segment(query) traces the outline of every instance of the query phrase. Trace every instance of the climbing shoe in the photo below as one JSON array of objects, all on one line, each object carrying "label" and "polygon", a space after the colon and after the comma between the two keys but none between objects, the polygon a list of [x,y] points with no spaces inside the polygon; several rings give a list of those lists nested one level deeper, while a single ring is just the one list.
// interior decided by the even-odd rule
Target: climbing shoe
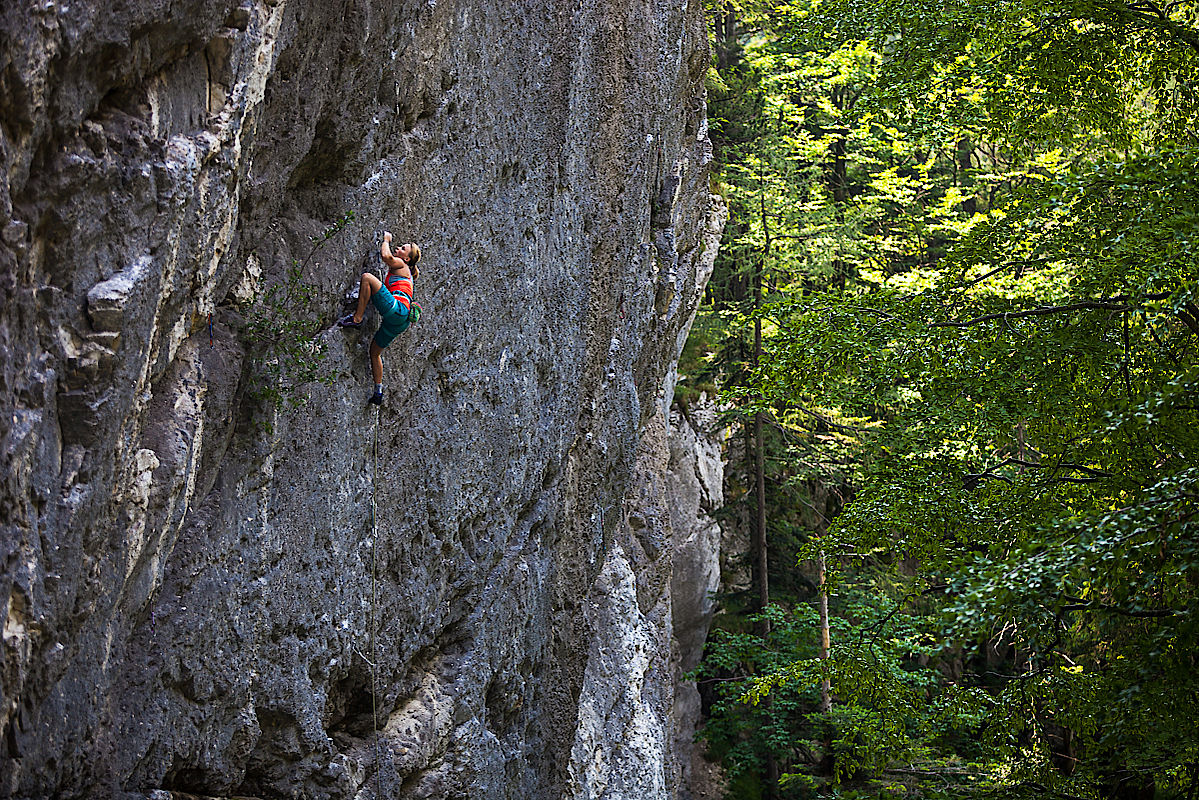
[{"label": "climbing shoe", "polygon": [[368,401],[369,404],[381,407],[383,400],[383,392],[374,392]]},{"label": "climbing shoe", "polygon": [[337,320],[337,325],[340,327],[348,327],[357,328],[362,326],[363,322],[355,322],[353,318],[353,314],[348,314]]}]

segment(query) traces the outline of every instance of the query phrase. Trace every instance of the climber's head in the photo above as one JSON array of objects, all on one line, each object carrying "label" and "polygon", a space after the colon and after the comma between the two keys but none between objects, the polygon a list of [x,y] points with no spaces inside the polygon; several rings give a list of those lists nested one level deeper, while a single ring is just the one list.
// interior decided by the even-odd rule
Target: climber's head
[{"label": "climber's head", "polygon": [[416,243],[408,242],[398,248],[395,252],[395,256],[410,266],[414,265],[420,260],[420,248]]}]

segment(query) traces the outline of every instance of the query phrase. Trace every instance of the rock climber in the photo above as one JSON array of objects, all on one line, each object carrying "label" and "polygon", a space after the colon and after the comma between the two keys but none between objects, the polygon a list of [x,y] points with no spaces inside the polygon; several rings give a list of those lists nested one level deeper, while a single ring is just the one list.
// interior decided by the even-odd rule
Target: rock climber
[{"label": "rock climber", "polygon": [[405,243],[393,252],[391,247],[392,233],[384,232],[380,255],[389,270],[383,282],[371,272],[362,273],[356,311],[341,318],[337,324],[342,327],[361,327],[369,299],[381,316],[380,325],[370,345],[370,358],[375,387],[369,403],[381,407],[383,394],[383,369],[381,353],[398,335],[406,330],[414,319],[412,312],[414,280],[420,275],[417,266],[421,254],[419,246],[412,242]]}]

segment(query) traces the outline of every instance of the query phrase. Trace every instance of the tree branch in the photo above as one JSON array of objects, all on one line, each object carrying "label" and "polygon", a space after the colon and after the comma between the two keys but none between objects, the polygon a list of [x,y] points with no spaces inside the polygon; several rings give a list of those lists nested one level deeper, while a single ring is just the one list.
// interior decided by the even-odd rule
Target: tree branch
[{"label": "tree branch", "polygon": [[1014,482],[1004,476],[996,474],[994,471],[1009,465],[1013,465],[1030,469],[1046,469],[1056,472],[1063,469],[1080,472],[1089,477],[1066,477],[1058,478],[1056,482],[1081,483],[1091,483],[1103,479],[1108,479],[1112,477],[1111,473],[1098,469],[1075,463],[1066,463],[1048,464],[1029,461],[1015,457],[1010,457],[978,473],[969,473],[963,476],[963,487],[968,490],[974,490],[980,480],[989,479],[1000,480],[1014,486]]},{"label": "tree branch", "polygon": [[1168,17],[1164,11],[1152,3],[1124,3],[1099,0],[1096,6],[1136,26],[1165,34],[1176,43],[1180,43],[1199,53],[1199,31],[1189,27]]},{"label": "tree branch", "polygon": [[1199,337],[1199,308],[1193,303],[1187,302],[1178,313],[1180,318],[1187,327],[1193,333]]},{"label": "tree branch", "polygon": [[1157,610],[1131,610],[1100,603],[1089,602],[1084,599],[1062,594],[1062,598],[1072,603],[1062,607],[1061,611],[1089,610],[1104,611],[1130,617],[1143,618],[1161,618],[1177,616],[1178,612],[1169,609]]},{"label": "tree branch", "polygon": [[784,406],[787,410],[797,410],[809,416],[832,429],[842,431],[857,433],[867,433],[870,429],[836,423],[826,417],[797,404],[789,403]]},{"label": "tree branch", "polygon": [[986,315],[965,321],[946,321],[930,323],[928,327],[966,327],[994,320],[1005,320],[1054,314],[1080,310],[1108,310],[1124,312],[1134,310],[1137,306],[1128,304],[1135,301],[1163,300],[1167,298],[1173,293],[1167,292],[1135,298],[1128,295],[1120,295],[1100,300],[1086,301],[1060,306],[1046,306],[1015,312],[1004,312]]}]

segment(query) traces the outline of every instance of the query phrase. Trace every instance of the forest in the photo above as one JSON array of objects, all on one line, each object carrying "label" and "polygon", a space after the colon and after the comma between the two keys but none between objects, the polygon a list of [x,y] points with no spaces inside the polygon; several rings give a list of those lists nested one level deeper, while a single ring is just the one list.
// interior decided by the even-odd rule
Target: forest
[{"label": "forest", "polygon": [[697,675],[709,718],[702,735],[711,758],[723,765],[731,798],[1199,798],[1199,109],[1199,5],[1175,0],[710,0],[709,126],[715,153],[713,188],[731,209],[716,268],[680,364],[679,404],[715,392],[729,429],[725,524],[745,537],[744,581],[726,592]]}]

